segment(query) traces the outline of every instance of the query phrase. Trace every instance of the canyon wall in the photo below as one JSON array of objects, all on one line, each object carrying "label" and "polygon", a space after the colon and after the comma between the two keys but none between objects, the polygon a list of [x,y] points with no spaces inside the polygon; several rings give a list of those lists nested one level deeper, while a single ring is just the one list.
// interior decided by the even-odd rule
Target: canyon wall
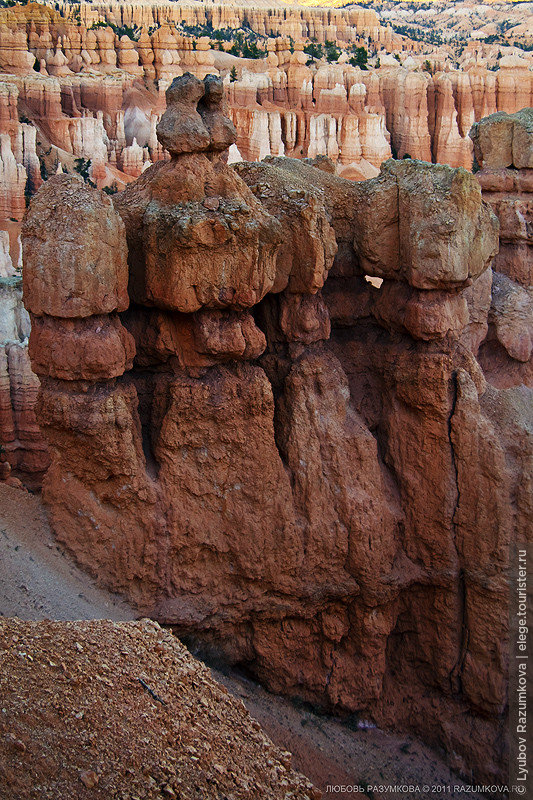
[{"label": "canyon wall", "polygon": [[[102,583],[128,596],[146,613],[171,626],[194,647],[250,668],[269,687],[343,713],[356,712],[381,724],[414,732],[447,751],[451,765],[484,781],[503,781],[506,774],[507,573],[510,544],[531,536],[531,360],[526,356],[524,314],[504,332],[500,313],[502,280],[518,282],[517,272],[493,273],[491,265],[499,247],[499,224],[475,177],[464,170],[408,160],[384,163],[378,176],[361,184],[336,177],[329,162],[270,157],[260,164],[227,165],[228,151],[238,135],[228,115],[223,83],[212,75],[201,80],[189,74],[176,78],[166,92],[167,108],[156,135],[171,157],[152,166],[113,199],[69,175],[52,176],[37,192],[24,224],[24,301],[32,316],[30,356],[41,383],[36,414],[53,460],[43,482],[43,496],[57,537]],[[505,118],[513,131],[513,164],[529,176],[532,120],[530,113]],[[512,367],[505,385],[494,378],[505,358]],[[479,125],[485,141],[497,135],[494,120]],[[492,338],[507,342],[494,368]],[[529,228],[520,241],[531,245]]]},{"label": "canyon wall", "polygon": [[494,277],[492,291],[492,302],[488,318],[488,334],[480,349],[479,358],[484,370],[494,385],[504,389],[519,383],[532,384],[533,313],[533,153],[531,149],[532,113],[530,109],[514,115],[502,113],[494,114],[474,126],[471,132],[477,160],[482,168],[477,174],[485,198],[500,220],[500,249],[493,263]]},{"label": "canyon wall", "polygon": [[275,36],[290,37],[296,41],[312,39],[320,43],[337,40],[349,42],[359,38],[381,43],[390,43],[393,37],[392,28],[381,26],[377,14],[372,9],[355,6],[345,9],[288,7],[282,3],[269,5],[212,4],[196,3],[190,5],[165,2],[156,4],[82,3],[74,9],[69,3],[60,2],[57,7],[68,18],[74,18],[78,15],[82,23],[88,27],[99,21],[110,22],[119,26],[125,25],[149,28],[164,23],[172,25],[208,26],[214,29],[237,29],[248,28],[261,36]]}]

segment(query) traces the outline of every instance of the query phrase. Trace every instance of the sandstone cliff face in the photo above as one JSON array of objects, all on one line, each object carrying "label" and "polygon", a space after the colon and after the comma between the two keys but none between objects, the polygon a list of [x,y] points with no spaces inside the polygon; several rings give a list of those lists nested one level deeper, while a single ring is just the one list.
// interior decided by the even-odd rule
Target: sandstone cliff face
[{"label": "sandstone cliff face", "polygon": [[[447,750],[454,766],[492,781],[505,775],[507,632],[506,574],[510,543],[530,536],[531,490],[526,479],[533,457],[527,431],[532,386],[518,379],[507,389],[483,371],[475,355],[505,304],[508,276],[492,280],[490,264],[498,249],[498,221],[482,197],[477,179],[466,171],[410,161],[386,163],[378,177],[359,185],[296,159],[273,159],[232,169],[224,162],[235,133],[225,114],[220,81],[186,74],[172,83],[157,134],[173,157],[150,168],[113,201],[67,176],[55,177],[37,192],[24,226],[26,304],[35,318],[30,347],[34,368],[43,376],[36,414],[53,453],[42,491],[58,538],[107,585],[122,592],[197,646],[246,665],[272,688],[341,711],[360,711],[381,723],[409,729]],[[96,222],[114,233],[109,242],[97,241],[93,274],[81,245]],[[527,340],[513,337],[517,320],[501,336],[517,356],[526,354]],[[125,307],[128,257],[130,308]],[[364,278],[383,279],[379,289]]]}]

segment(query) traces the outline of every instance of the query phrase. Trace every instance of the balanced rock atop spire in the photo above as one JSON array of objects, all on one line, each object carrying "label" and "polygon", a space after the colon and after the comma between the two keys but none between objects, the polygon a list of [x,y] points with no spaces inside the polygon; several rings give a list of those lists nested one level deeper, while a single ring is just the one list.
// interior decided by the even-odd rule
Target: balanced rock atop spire
[{"label": "balanced rock atop spire", "polygon": [[212,150],[223,151],[236,141],[236,131],[234,125],[227,116],[228,110],[224,95],[222,79],[209,74],[202,82],[190,73],[185,74],[175,78],[166,92],[167,109],[157,127],[157,137],[162,146],[174,157],[184,153],[200,152]]},{"label": "balanced rock atop spire", "polygon": [[239,176],[226,164],[228,148],[236,139],[235,128],[226,115],[227,109],[221,80],[210,74],[202,81],[187,73],[174,79],[166,94],[168,107],[157,128],[158,140],[172,155],[171,162],[159,162],[144,172],[140,179],[119,196],[115,204],[125,223],[129,250],[131,296],[137,303],[188,313],[205,308],[247,308],[258,302],[274,285],[276,270],[276,255],[281,239],[281,229],[277,220],[266,211]]}]

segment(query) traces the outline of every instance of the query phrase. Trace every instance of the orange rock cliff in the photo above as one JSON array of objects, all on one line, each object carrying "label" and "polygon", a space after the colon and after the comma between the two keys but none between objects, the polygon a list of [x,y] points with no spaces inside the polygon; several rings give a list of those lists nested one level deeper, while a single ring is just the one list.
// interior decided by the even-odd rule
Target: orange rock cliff
[{"label": "orange rock cliff", "polygon": [[226,164],[235,136],[220,78],[187,73],[170,83],[156,137],[169,153],[111,199],[76,176],[54,175],[37,191],[23,225],[24,301],[31,317],[30,357],[41,383],[35,414],[50,448],[51,463],[43,482],[43,497],[58,539],[104,584],[127,595],[146,613],[170,625],[201,653],[213,652],[252,671],[269,687],[340,712],[362,712],[380,724],[413,731],[447,752],[453,767],[491,782],[506,776],[507,575],[510,545],[531,535],[531,328],[531,231],[529,226],[533,137],[533,111],[492,115],[472,130],[480,179],[463,169],[410,160],[386,161],[377,177],[358,184],[334,175],[331,162],[271,157],[260,163]]}]

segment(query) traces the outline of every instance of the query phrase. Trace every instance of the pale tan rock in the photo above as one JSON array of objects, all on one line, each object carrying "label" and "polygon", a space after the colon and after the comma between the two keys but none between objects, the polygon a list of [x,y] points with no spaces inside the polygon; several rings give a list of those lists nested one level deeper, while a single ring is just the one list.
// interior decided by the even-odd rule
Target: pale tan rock
[{"label": "pale tan rock", "polygon": [[433,77],[433,110],[432,131],[433,145],[432,149],[435,161],[456,167],[461,166],[470,170],[472,166],[472,143],[467,134],[468,128],[462,133],[454,98],[454,82],[446,72]]},{"label": "pale tan rock", "polygon": [[138,144],[136,139],[134,138],[131,146],[124,148],[121,155],[122,159],[122,171],[126,174],[137,178],[142,172],[145,164],[144,157],[145,156],[144,149]]},{"label": "pale tan rock", "polygon": [[533,169],[533,108],[525,108],[514,114],[513,141],[512,147],[513,153],[513,165],[518,169]]},{"label": "pale tan rock", "polygon": [[379,177],[360,185],[360,192],[365,201],[358,206],[356,217],[357,232],[354,245],[366,274],[390,279],[405,280],[414,288],[435,289],[466,285],[470,279],[479,275],[486,269],[498,248],[498,223],[494,215],[482,200],[478,184],[473,176],[461,169],[454,170],[442,165],[434,166],[409,160],[400,162],[387,161]]},{"label": "pale tan rock", "polygon": [[533,168],[533,109],[527,108],[513,114],[508,114],[502,111],[489,116],[473,126],[470,135],[474,142],[475,153],[478,163],[484,168],[499,169],[513,166],[518,169],[525,168]]},{"label": "pale tan rock", "polygon": [[4,219],[13,219],[21,222],[25,208],[25,189],[27,177],[26,170],[22,164],[17,162],[13,153],[10,136],[6,134],[0,134],[0,217]]},{"label": "pale tan rock", "polygon": [[387,71],[382,80],[383,101],[387,111],[387,125],[392,135],[392,140],[398,159],[405,156],[431,162],[431,144],[428,127],[427,86],[428,78],[422,73],[411,72],[403,69],[393,69]]},{"label": "pale tan rock", "polygon": [[28,45],[26,33],[24,30],[13,29],[4,24],[0,24],[0,65],[3,71],[23,75],[31,72],[35,59],[32,53],[28,51]]},{"label": "pale tan rock", "polygon": [[[9,235],[7,231],[0,231],[0,278],[4,278],[11,277],[16,274],[12,261],[10,253],[10,246]],[[0,338],[2,338],[1,332],[0,334]]]}]

